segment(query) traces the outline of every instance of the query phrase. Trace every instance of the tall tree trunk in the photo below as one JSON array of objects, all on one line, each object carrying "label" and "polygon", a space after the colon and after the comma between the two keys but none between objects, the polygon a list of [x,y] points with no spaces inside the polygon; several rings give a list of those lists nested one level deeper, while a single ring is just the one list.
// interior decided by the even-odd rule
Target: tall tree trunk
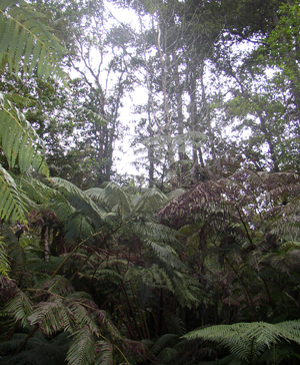
[{"label": "tall tree trunk", "polygon": [[160,61],[160,65],[162,78],[163,106],[164,110],[164,131],[166,139],[167,145],[167,155],[169,168],[171,177],[170,176],[170,181],[173,191],[178,187],[178,183],[177,178],[175,166],[175,155],[173,147],[173,142],[171,126],[172,116],[170,112],[167,94],[167,77],[168,69],[167,60],[168,56],[165,51],[167,48],[167,27],[164,27],[164,34],[163,32],[164,40],[164,46],[161,45],[161,38],[162,34],[161,29],[160,22],[158,19],[157,25],[158,29],[157,46]]},{"label": "tall tree trunk", "polygon": [[49,245],[50,231],[48,226],[44,226],[42,227],[41,238],[42,244],[44,248],[44,260],[45,262],[49,262],[49,253],[50,255],[49,249]]},{"label": "tall tree trunk", "polygon": [[179,137],[178,148],[178,153],[180,164],[180,184],[184,184],[183,183],[184,176],[188,169],[187,166],[187,162],[186,147],[184,137],[184,126],[183,103],[183,92],[184,88],[180,80],[179,69],[179,65],[178,58],[175,51],[173,51],[172,55],[174,67],[174,74],[175,88],[177,116],[177,129]]}]

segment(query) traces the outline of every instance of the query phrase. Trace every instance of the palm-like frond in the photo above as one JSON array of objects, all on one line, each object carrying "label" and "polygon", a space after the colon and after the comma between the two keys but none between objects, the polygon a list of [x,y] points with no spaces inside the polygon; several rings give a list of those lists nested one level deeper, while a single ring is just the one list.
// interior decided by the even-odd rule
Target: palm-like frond
[{"label": "palm-like frond", "polygon": [[137,213],[148,213],[155,212],[162,208],[162,207],[168,200],[167,196],[160,191],[159,189],[155,188],[149,188],[144,191],[141,195],[137,195],[134,199],[133,201],[134,209]]},{"label": "palm-like frond", "polygon": [[[66,197],[69,202],[76,210],[80,210],[92,218],[91,215],[93,214],[95,219],[102,220],[104,219],[104,214],[107,212],[103,208],[99,207],[88,195],[76,186],[70,182],[61,178],[51,178],[54,184],[54,188],[58,190],[64,197]],[[66,220],[69,217],[65,217]]]},{"label": "palm-like frond", "polygon": [[277,344],[282,341],[286,342],[293,341],[300,345],[300,321],[289,321],[276,324],[271,324],[263,322],[243,323],[239,323],[231,325],[220,325],[193,331],[185,335],[184,338],[191,339],[200,338],[204,340],[212,341],[220,343],[223,346],[228,348],[232,354],[236,355],[241,360],[248,362],[251,360],[257,359],[265,350],[270,348],[273,344]]},{"label": "palm-like frond", "polygon": [[68,351],[67,357],[66,359],[70,365],[90,365],[94,363],[94,358],[96,353],[95,348],[95,341],[94,336],[91,330],[88,325],[85,325],[77,331],[75,335]]},{"label": "palm-like frond", "polygon": [[28,316],[31,314],[32,310],[32,304],[29,298],[22,291],[18,291],[16,296],[6,305],[5,310],[6,313],[13,315],[16,321],[20,321],[20,322],[24,328],[28,323]]},{"label": "palm-like frond", "polygon": [[108,342],[104,341],[97,341],[96,345],[98,349],[98,353],[95,360],[95,365],[114,365],[114,348],[112,344]]},{"label": "palm-like frond", "polygon": [[12,176],[0,165],[0,197],[1,195],[0,204],[0,219],[7,221],[9,220],[14,221],[18,221],[26,223],[27,221],[25,214],[27,210],[27,207],[23,198],[21,191],[16,184]]},{"label": "palm-like frond", "polygon": [[4,242],[1,241],[1,236],[0,239],[0,275],[2,275],[6,277],[8,277],[8,274],[10,270],[10,265],[8,256],[6,248]]},{"label": "palm-like frond", "polygon": [[34,311],[28,318],[31,325],[38,324],[41,330],[45,335],[50,336],[59,332],[60,331],[72,331],[72,325],[71,320],[72,314],[70,310],[66,307],[61,299],[56,299],[55,301],[49,302],[41,302],[35,307]]},{"label": "palm-like frond", "polygon": [[99,321],[102,327],[110,334],[113,339],[122,340],[123,338],[120,332],[119,331],[110,319],[108,315],[105,311],[101,310],[99,310],[97,314],[98,316]]},{"label": "palm-like frond", "polygon": [[[117,213],[123,218],[129,215],[132,210],[129,199],[126,194],[116,183],[110,182],[105,187],[101,192],[96,200],[101,201],[105,204],[108,211]],[[95,199],[95,194],[94,197]]]},{"label": "palm-like frond", "polygon": [[0,59],[6,54],[10,71],[14,69],[17,73],[21,66],[28,75],[32,75],[37,65],[37,73],[39,77],[47,77],[51,74],[57,74],[64,79],[64,74],[59,64],[65,50],[61,45],[59,39],[55,37],[44,23],[39,20],[46,16],[38,12],[29,4],[25,1],[6,0],[2,2],[0,6],[0,39]]},{"label": "palm-like frond", "polygon": [[30,124],[26,121],[25,117],[11,102],[6,99],[4,94],[0,92],[0,140],[3,151],[7,159],[10,168],[13,168],[17,162],[21,172],[26,172],[32,167],[36,170],[48,176],[48,169],[46,165],[43,143],[40,138]]},{"label": "palm-like frond", "polygon": [[151,349],[151,352],[156,356],[165,348],[170,345],[175,344],[178,339],[178,335],[176,334],[166,334],[162,336],[155,342],[155,343]]}]

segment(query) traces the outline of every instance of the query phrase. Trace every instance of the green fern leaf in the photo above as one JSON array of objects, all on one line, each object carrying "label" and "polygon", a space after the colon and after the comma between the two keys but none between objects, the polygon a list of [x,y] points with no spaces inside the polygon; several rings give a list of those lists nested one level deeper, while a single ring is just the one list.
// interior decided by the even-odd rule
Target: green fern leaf
[{"label": "green fern leaf", "polygon": [[63,331],[72,331],[72,324],[71,317],[72,319],[72,314],[68,308],[66,307],[61,299],[56,299],[52,302],[40,302],[35,308],[32,314],[28,318],[31,325],[39,324],[40,329],[45,335],[50,336],[58,332]]},{"label": "green fern leaf", "polygon": [[27,221],[25,214],[27,210],[27,207],[22,196],[22,192],[18,188],[12,176],[0,165],[0,218],[2,220],[8,221],[8,220],[24,222],[26,225]]},{"label": "green fern leaf", "polygon": [[74,201],[75,208],[81,207],[82,208],[90,210],[85,212],[90,214],[89,215],[93,212],[96,216],[98,220],[103,220],[105,211],[95,204],[91,198],[80,189],[69,181],[59,178],[51,178],[54,184],[54,188],[56,189],[64,196],[69,200],[75,197],[77,201]]},{"label": "green fern leaf", "polygon": [[155,188],[149,188],[142,194],[137,196],[134,200],[134,203],[133,201],[135,211],[140,213],[142,212],[146,212],[148,213],[158,211],[163,205],[167,203],[168,199],[166,195],[162,193],[159,189]]},{"label": "green fern leaf", "polygon": [[115,339],[122,340],[123,338],[119,331],[116,327],[112,322],[105,311],[101,310],[99,310],[98,313],[98,318],[101,325],[102,326],[104,327],[107,332],[109,332],[113,339]]},{"label": "green fern leaf", "polygon": [[14,316],[16,321],[20,322],[23,327],[27,326],[28,324],[28,318],[32,312],[32,304],[28,297],[23,292],[19,290],[17,293],[16,297],[11,300],[6,306],[4,309],[4,312]]},{"label": "green fern leaf", "polygon": [[114,348],[112,344],[108,342],[102,341],[98,341],[96,344],[96,345],[98,349],[98,355],[96,356],[95,365],[114,365]]},{"label": "green fern leaf", "polygon": [[11,72],[14,68],[17,73],[22,63],[23,69],[30,77],[38,64],[37,71],[38,77],[44,77],[54,71],[54,74],[65,79],[64,71],[60,68],[59,64],[65,50],[61,45],[59,39],[55,37],[41,21],[39,20],[46,16],[38,12],[29,4],[26,1],[22,0],[17,2],[13,1],[5,1],[0,8],[0,28],[3,32],[0,38],[0,60],[7,52],[7,61]]},{"label": "green fern leaf", "polygon": [[70,346],[66,359],[69,365],[90,365],[94,363],[94,358],[96,353],[95,348],[95,342],[93,333],[87,325],[85,325],[77,331]]},{"label": "green fern leaf", "polygon": [[300,321],[289,321],[276,324],[271,324],[263,322],[243,323],[239,323],[231,325],[219,325],[193,331],[182,337],[190,339],[200,338],[204,340],[219,342],[222,346],[229,348],[230,352],[235,355],[241,360],[248,362],[250,359],[254,360],[258,358],[265,350],[270,348],[273,344],[277,344],[283,341],[293,341],[300,344]]},{"label": "green fern leaf", "polygon": [[178,339],[178,335],[174,334],[166,334],[162,336],[155,342],[155,343],[151,349],[151,352],[156,356],[166,347],[169,345],[174,344]]},{"label": "green fern leaf", "polygon": [[2,237],[0,237],[0,275],[2,275],[8,278],[8,274],[10,271],[10,266],[9,259],[6,248],[4,242],[1,241]]},{"label": "green fern leaf", "polygon": [[130,202],[125,192],[116,184],[112,182],[110,182],[102,191],[100,199],[104,202],[107,207],[108,211],[113,212],[115,212],[123,218],[127,216],[131,213],[131,207]]},{"label": "green fern leaf", "polygon": [[0,139],[4,153],[7,158],[10,168],[14,168],[15,164],[18,163],[21,172],[25,172],[29,170],[31,166],[37,171],[48,175],[48,169],[45,161],[45,157],[43,143],[35,131],[25,119],[24,115],[6,99],[4,94],[0,92]]}]

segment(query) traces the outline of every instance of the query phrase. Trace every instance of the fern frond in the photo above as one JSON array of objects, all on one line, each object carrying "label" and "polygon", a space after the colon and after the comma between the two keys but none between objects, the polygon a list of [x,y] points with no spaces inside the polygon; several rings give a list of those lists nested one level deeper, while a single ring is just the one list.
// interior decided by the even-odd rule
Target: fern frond
[{"label": "fern frond", "polygon": [[155,212],[162,208],[162,207],[168,200],[167,196],[160,191],[159,189],[155,188],[150,188],[146,190],[140,195],[136,196],[133,202],[134,206],[134,210],[138,213],[146,212],[148,213]]},{"label": "fern frond", "polygon": [[0,275],[2,275],[8,278],[8,274],[10,271],[10,266],[9,259],[6,248],[4,242],[1,241],[2,237],[0,237]]},{"label": "fern frond", "polygon": [[0,165],[0,219],[6,221],[12,220],[13,222],[18,221],[27,224],[27,220],[25,214],[27,210],[27,206],[25,204],[24,199],[22,199],[22,193],[17,186],[12,176]]},{"label": "fern frond", "polygon": [[72,314],[70,311],[65,305],[61,299],[56,299],[51,302],[40,302],[35,308],[32,314],[28,318],[31,325],[38,324],[41,330],[46,336],[50,336],[58,332],[63,331],[72,331],[72,320],[71,322]]},{"label": "fern frond", "polygon": [[115,212],[123,218],[129,215],[132,211],[129,199],[124,191],[116,184],[112,182],[109,182],[103,190],[100,198],[105,204],[109,212]]},{"label": "fern frond", "polygon": [[73,365],[90,365],[94,363],[94,359],[96,354],[94,336],[88,325],[84,325],[83,327],[78,330],[75,334],[68,351],[66,361],[67,359],[68,364]]},{"label": "fern frond", "polygon": [[45,281],[41,284],[39,285],[39,289],[41,289],[42,295],[46,292],[50,293],[51,294],[57,294],[61,296],[62,296],[67,293],[71,293],[74,292],[74,289],[70,282],[65,277],[57,275],[53,278]]},{"label": "fern frond", "polygon": [[95,215],[94,219],[103,220],[104,218],[105,211],[98,206],[91,198],[80,189],[76,186],[70,182],[61,178],[51,178],[54,184],[54,188],[58,190],[62,195],[66,197],[69,202],[75,209],[80,210],[89,215],[93,214]]},{"label": "fern frond", "polygon": [[48,206],[50,198],[54,197],[55,191],[50,187],[41,182],[39,179],[34,178],[30,175],[24,176],[26,175],[22,175],[15,179],[16,180],[18,181],[18,185],[26,194],[31,200],[39,204],[43,204],[43,203]]},{"label": "fern frond", "polygon": [[37,65],[37,71],[38,77],[43,77],[48,78],[50,74],[58,76],[65,80],[65,75],[59,64],[65,51],[64,47],[61,46],[59,39],[55,37],[47,27],[39,20],[45,16],[38,12],[27,2],[22,0],[17,2],[12,0],[3,3],[7,6],[1,5],[0,12],[0,28],[2,36],[0,38],[0,60],[6,53],[10,71],[19,71],[20,67],[31,77]]},{"label": "fern frond", "polygon": [[161,260],[162,260],[168,263],[171,267],[176,268],[186,268],[185,264],[178,258],[176,253],[174,249],[172,249],[172,247],[168,245],[162,245],[152,241],[148,240],[145,241],[146,246],[150,248],[155,255]]},{"label": "fern frond", "polygon": [[289,321],[276,324],[271,324],[263,322],[241,323],[230,325],[220,325],[193,331],[182,337],[190,339],[200,338],[204,340],[219,342],[222,346],[229,348],[230,352],[235,355],[240,359],[246,361],[250,359],[256,359],[263,352],[274,344],[280,343],[282,341],[293,341],[300,344],[300,321]]},{"label": "fern frond", "polygon": [[9,227],[3,226],[1,230],[1,234],[4,238],[5,243],[8,249],[11,262],[11,266],[12,270],[10,275],[12,279],[18,282],[22,279],[23,274],[26,270],[26,256],[23,248],[17,238]]},{"label": "fern frond", "polygon": [[16,321],[20,322],[23,327],[26,327],[28,323],[28,317],[31,315],[32,311],[32,304],[30,300],[26,295],[26,294],[21,291],[18,291],[16,297],[11,300],[6,306],[4,310],[4,312],[8,313],[14,317]]},{"label": "fern frond", "polygon": [[138,268],[132,267],[126,272],[125,277],[128,280],[134,279],[139,281],[151,288],[164,288],[174,293],[174,287],[172,281],[166,271],[159,267],[159,266],[155,264],[150,267],[146,268]]},{"label": "fern frond", "polygon": [[166,347],[176,343],[176,342],[178,339],[178,335],[176,334],[166,334],[162,336],[161,336],[155,343],[151,349],[151,352],[156,356]]},{"label": "fern frond", "polygon": [[181,252],[182,246],[178,238],[178,232],[175,230],[161,224],[149,221],[144,222],[139,220],[134,224],[131,228],[135,234],[139,236],[143,240],[149,239],[156,242],[164,242],[169,244],[176,248],[176,249]]},{"label": "fern frond", "polygon": [[114,348],[112,344],[108,342],[104,341],[98,341],[96,344],[98,351],[97,350],[98,353],[95,360],[95,365],[114,365]]},{"label": "fern frond", "polygon": [[[1,360],[1,364],[6,365],[24,365],[28,364],[37,365],[44,364],[51,365],[55,365],[64,363],[69,345],[70,339],[69,333],[65,332],[59,334],[52,340],[46,339],[40,332],[36,332],[33,336],[28,339],[28,334],[22,333],[15,333],[11,339],[1,344],[1,349],[6,352],[7,356],[2,356]],[[25,340],[26,344],[23,351],[17,354],[16,353],[16,349],[17,351]],[[10,353],[14,355],[7,355]]]},{"label": "fern frond", "polygon": [[4,94],[0,91],[0,142],[9,165],[12,170],[17,163],[22,173],[29,171],[31,167],[48,177],[49,172],[45,160],[45,155],[43,142],[21,112],[6,99]]},{"label": "fern frond", "polygon": [[[98,338],[100,331],[92,317],[91,316],[87,311],[87,309],[82,305],[80,301],[76,301],[72,300],[67,302],[67,305],[69,309],[72,314],[73,320],[77,327],[78,328],[80,328],[84,326],[88,326],[88,327],[92,333],[96,335]],[[95,311],[97,310],[96,306],[95,308],[94,307]]]},{"label": "fern frond", "polygon": [[102,310],[99,310],[97,316],[98,314],[98,320],[102,327],[104,327],[107,332],[110,333],[110,334],[113,339],[122,340],[123,338],[123,337],[119,331],[113,323],[106,312]]},{"label": "fern frond", "polygon": [[91,188],[86,190],[85,189],[84,193],[91,198],[94,202],[99,203],[103,203],[102,197],[103,191],[105,189],[99,188]]}]

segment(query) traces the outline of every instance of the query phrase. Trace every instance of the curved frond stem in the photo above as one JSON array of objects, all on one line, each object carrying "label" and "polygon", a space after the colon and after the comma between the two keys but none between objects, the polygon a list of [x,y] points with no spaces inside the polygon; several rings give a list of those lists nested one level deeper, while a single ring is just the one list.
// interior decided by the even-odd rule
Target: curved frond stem
[{"label": "curved frond stem", "polygon": [[[102,281],[105,287],[117,308],[122,318],[125,318],[125,316],[123,312],[118,303],[115,299],[113,295],[115,292],[112,294],[104,281]],[[132,338],[136,338],[135,332],[133,326],[131,322],[131,319],[126,312],[128,320],[128,324],[127,321],[124,321],[124,323],[127,328],[129,333]],[[119,291],[119,288],[118,289]]]},{"label": "curved frond stem", "polygon": [[[141,312],[140,307],[137,303],[137,294],[135,289],[133,285],[131,280],[129,280],[130,285],[136,305],[137,310],[140,318],[140,321],[143,333],[143,337],[146,338],[148,333],[148,338],[150,339],[148,327],[146,321],[144,321],[145,318],[143,317]],[[146,331],[147,329],[147,333],[146,335]],[[145,328],[146,326],[146,330]]]},{"label": "curved frond stem", "polygon": [[[48,294],[56,298],[58,298],[68,302],[73,302],[73,300],[60,295],[56,293],[50,292],[48,288],[48,290],[34,289],[25,289],[26,291],[33,292],[42,292],[46,294]],[[75,302],[86,308],[94,311],[95,309],[94,307],[87,305],[87,304],[80,301]]]},{"label": "curved frond stem", "polygon": [[238,207],[236,206],[235,205],[236,210],[237,210],[241,221],[244,227],[246,234],[251,245],[253,248],[253,241],[250,235],[246,224]]},{"label": "curved frond stem", "polygon": [[[255,321],[255,318],[253,304],[251,297],[250,297],[246,288],[246,286],[241,276],[230,262],[226,256],[224,258],[227,263],[233,271],[237,277],[241,284],[245,294],[249,309],[250,309],[252,316],[252,320]],[[216,248],[218,247],[214,241],[213,244]]]},{"label": "curved frond stem", "polygon": [[96,232],[96,233],[87,238],[79,243],[69,254],[58,267],[51,276],[50,279],[50,280],[54,278],[58,273],[59,271],[65,264],[73,255],[80,247],[92,237],[94,237],[100,234],[100,232]]},{"label": "curved frond stem", "polygon": [[[130,365],[130,364],[126,357],[119,347],[118,346],[114,344],[113,346],[117,349],[128,365]],[[106,338],[103,335],[99,334],[99,338],[100,337],[105,341],[109,343],[111,342]]]},{"label": "curved frond stem", "polygon": [[249,295],[248,291],[244,282],[241,276],[230,262],[226,256],[225,259],[227,263],[231,268],[236,275],[242,286],[243,290],[244,290],[248,305],[252,315],[252,320],[255,321],[255,319],[256,321],[254,312],[253,303],[251,298]]},{"label": "curved frond stem", "polygon": [[[121,287],[121,291],[122,291],[128,305],[130,313],[131,313],[131,317],[128,314],[128,318],[131,318],[132,317],[139,335],[141,339],[142,337],[142,333],[141,335],[140,329],[137,323],[135,314],[132,307],[130,300],[129,300],[127,292],[123,281],[120,282]],[[117,270],[120,275],[121,275],[121,273],[119,269],[118,265],[116,265]]]},{"label": "curved frond stem", "polygon": [[[64,265],[72,256],[82,245],[93,237],[96,237],[97,235],[101,235],[101,232],[97,232],[95,233],[79,243],[70,253],[58,267],[54,272],[50,278],[51,279],[58,274],[59,271]],[[117,227],[105,237],[102,237],[102,239],[104,243],[115,233],[120,229],[129,224],[133,222],[138,218],[136,217],[134,218],[129,220],[123,223],[119,226]],[[91,255],[87,258],[90,259]],[[87,263],[88,261],[88,260],[86,261]]]},{"label": "curved frond stem", "polygon": [[69,282],[72,282],[76,276],[77,276],[80,271],[87,263],[91,257],[94,253],[93,251],[92,251],[81,264],[79,267],[71,277],[69,280]]}]

